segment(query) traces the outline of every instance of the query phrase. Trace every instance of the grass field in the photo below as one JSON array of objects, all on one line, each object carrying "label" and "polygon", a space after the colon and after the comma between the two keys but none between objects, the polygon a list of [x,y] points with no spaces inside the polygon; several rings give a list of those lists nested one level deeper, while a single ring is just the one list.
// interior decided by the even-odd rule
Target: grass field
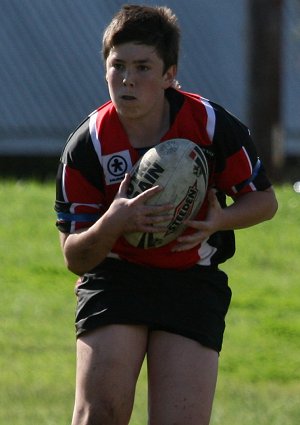
[{"label": "grass field", "polygon": [[[73,403],[75,359],[73,323],[75,300],[73,293],[74,277],[65,270],[58,244],[58,238],[54,223],[55,218],[53,210],[54,188],[52,183],[0,181],[0,201],[2,208],[0,231],[1,286],[0,361],[0,425],[69,425]],[[300,355],[300,288],[299,284],[300,264],[298,257],[300,250],[299,224],[300,210],[300,194],[296,194],[288,184],[277,189],[280,206],[276,219],[253,228],[237,232],[237,255],[223,267],[229,273],[233,295],[232,303],[228,316],[223,350],[220,359],[220,372],[211,425],[298,425],[300,420]],[[146,425],[146,370],[143,369],[138,385],[137,397],[131,425]]]}]

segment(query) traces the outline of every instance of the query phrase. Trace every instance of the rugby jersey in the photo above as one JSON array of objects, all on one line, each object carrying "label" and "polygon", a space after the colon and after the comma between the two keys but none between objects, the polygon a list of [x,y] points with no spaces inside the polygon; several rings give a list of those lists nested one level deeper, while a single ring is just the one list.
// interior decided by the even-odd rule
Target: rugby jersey
[{"label": "rugby jersey", "polygon": [[[75,233],[78,229],[90,227],[109,207],[126,172],[129,172],[140,156],[139,150],[132,147],[112,102],[109,101],[90,114],[76,129],[70,136],[62,153],[57,176],[57,191],[55,207],[57,214],[57,226],[60,231],[66,233]],[[204,98],[199,95],[170,88],[165,93],[170,104],[171,118],[170,128],[160,141],[177,138],[189,139],[200,146],[205,154],[209,170],[209,188],[216,188],[220,204],[225,208],[227,195],[235,199],[248,192],[264,190],[271,186],[263,166],[258,156],[248,128],[235,117],[219,105]],[[118,239],[109,255],[143,265],[164,268],[184,269],[197,264],[207,266],[220,264],[233,256],[235,250],[234,231],[221,231],[216,233],[200,245],[187,251],[171,252],[176,240],[162,247],[145,249],[131,246],[122,236]],[[205,219],[208,203],[206,198],[196,218]],[[185,233],[190,233],[193,229],[186,229]]]}]

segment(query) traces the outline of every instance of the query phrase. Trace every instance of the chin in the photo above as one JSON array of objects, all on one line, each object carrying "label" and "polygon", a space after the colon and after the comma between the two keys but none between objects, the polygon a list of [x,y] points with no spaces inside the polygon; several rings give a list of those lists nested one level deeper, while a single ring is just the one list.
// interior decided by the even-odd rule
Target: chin
[{"label": "chin", "polygon": [[119,116],[129,119],[137,119],[141,117],[142,116],[141,111],[140,109],[136,108],[132,109],[134,108],[119,107],[117,105],[116,109]]}]

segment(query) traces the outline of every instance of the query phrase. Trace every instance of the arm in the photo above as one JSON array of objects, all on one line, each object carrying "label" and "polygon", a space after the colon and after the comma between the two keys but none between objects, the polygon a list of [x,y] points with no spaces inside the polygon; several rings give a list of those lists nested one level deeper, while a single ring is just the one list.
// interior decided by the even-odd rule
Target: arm
[{"label": "arm", "polygon": [[126,194],[130,179],[129,175],[126,175],[114,200],[107,211],[90,228],[82,230],[72,234],[60,233],[60,239],[65,261],[69,270],[76,274],[81,275],[95,267],[104,260],[114,245],[117,239],[123,234],[127,232],[139,231],[144,232],[158,232],[162,231],[161,223],[169,218],[167,212],[173,207],[169,205],[159,206],[145,205],[145,202],[153,196],[161,189],[157,186],[147,190],[133,199],[127,199]]},{"label": "arm", "polygon": [[214,233],[218,231],[240,229],[249,227],[270,219],[275,215],[278,205],[273,189],[271,187],[266,190],[246,193],[237,198],[232,205],[222,209],[213,190],[209,194],[209,206],[206,220],[202,221],[188,220],[185,223],[197,231],[191,235],[178,237],[178,244],[173,251],[181,251],[190,249],[202,242]]}]

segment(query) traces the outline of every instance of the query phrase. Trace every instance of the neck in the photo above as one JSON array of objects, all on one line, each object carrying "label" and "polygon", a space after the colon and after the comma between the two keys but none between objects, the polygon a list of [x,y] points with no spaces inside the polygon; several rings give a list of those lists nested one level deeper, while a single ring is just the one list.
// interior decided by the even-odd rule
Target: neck
[{"label": "neck", "polygon": [[169,103],[165,97],[161,109],[157,108],[153,113],[146,116],[147,117],[142,117],[137,120],[119,117],[122,124],[125,129],[129,139],[132,146],[136,148],[147,147],[153,146],[157,144],[168,130],[170,125],[170,110]]}]

